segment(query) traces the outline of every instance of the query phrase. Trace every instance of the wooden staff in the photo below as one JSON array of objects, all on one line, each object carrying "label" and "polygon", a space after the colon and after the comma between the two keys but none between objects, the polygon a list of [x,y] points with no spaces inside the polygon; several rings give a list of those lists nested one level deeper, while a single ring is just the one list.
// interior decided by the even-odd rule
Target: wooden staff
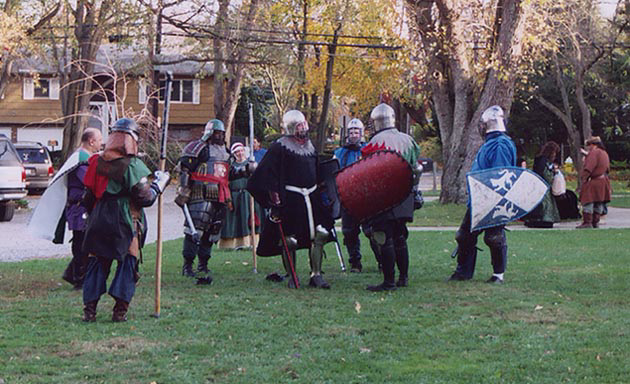
[{"label": "wooden staff", "polygon": [[[257,267],[256,244],[256,235],[255,230],[256,226],[255,221],[255,209],[254,198],[250,194],[250,207],[251,229],[251,242],[252,246],[253,268],[253,272],[257,274]],[[249,161],[251,162],[255,161],[254,152],[254,129],[253,110],[253,106],[250,102],[249,107],[249,135],[250,157]]]},{"label": "wooden staff", "polygon": [[[157,238],[155,291],[155,311],[152,317],[159,318],[160,316],[161,283],[162,251],[162,229],[163,207],[163,194],[161,193],[158,197],[157,220]],[[159,165],[159,170],[164,172],[166,164],[167,144],[168,125],[172,83],[173,77],[172,72],[168,71],[166,74],[165,93],[165,98],[162,122],[162,130],[161,145]]]}]

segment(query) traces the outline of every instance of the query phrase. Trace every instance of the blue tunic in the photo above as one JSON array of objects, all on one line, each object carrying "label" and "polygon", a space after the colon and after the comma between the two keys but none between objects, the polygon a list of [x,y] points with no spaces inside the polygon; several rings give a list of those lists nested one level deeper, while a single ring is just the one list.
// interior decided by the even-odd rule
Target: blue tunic
[{"label": "blue tunic", "polygon": [[477,171],[497,167],[501,167],[516,166],[516,148],[511,138],[504,133],[495,131],[496,132],[491,132],[486,135],[485,142],[480,148],[476,155],[475,159],[472,165],[471,171]]},{"label": "blue tunic", "polygon": [[348,145],[338,148],[334,152],[334,157],[338,159],[340,164],[341,168],[347,167],[357,161],[361,158],[361,150],[365,145],[365,143],[361,143],[360,145]]}]

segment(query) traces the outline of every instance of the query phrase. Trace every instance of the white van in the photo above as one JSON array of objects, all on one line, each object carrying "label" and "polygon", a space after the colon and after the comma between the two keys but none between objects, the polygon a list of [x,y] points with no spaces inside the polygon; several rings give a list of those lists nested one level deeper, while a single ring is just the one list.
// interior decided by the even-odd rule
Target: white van
[{"label": "white van", "polygon": [[16,204],[16,201],[25,197],[27,193],[26,188],[26,174],[22,163],[16,150],[8,138],[4,135],[0,133],[0,221],[10,221],[13,217]]}]

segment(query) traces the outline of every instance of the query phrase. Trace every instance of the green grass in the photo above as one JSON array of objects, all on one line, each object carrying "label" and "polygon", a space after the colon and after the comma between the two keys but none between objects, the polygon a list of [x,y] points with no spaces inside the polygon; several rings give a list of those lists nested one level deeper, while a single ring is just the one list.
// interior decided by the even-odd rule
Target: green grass
[{"label": "green grass", "polygon": [[630,208],[630,195],[613,195],[609,204],[609,206],[620,208]]},{"label": "green grass", "polygon": [[441,204],[437,201],[431,201],[429,202],[425,202],[422,208],[414,212],[414,220],[409,226],[459,226],[466,211],[466,204],[457,205],[459,204]]},{"label": "green grass", "polygon": [[[594,231],[526,231],[509,233],[509,263],[504,286],[491,286],[483,282],[491,273],[489,254],[482,242],[474,281],[448,284],[444,280],[455,267],[449,255],[454,247],[453,232],[412,232],[409,241],[411,253],[410,286],[393,293],[369,293],[363,286],[382,280],[363,240],[365,270],[362,274],[342,274],[330,244],[324,266],[333,289],[327,291],[310,289],[288,290],[283,284],[264,281],[265,274],[282,268],[279,258],[259,259],[259,274],[253,274],[250,252],[216,252],[210,264],[216,281],[210,286],[195,286],[191,280],[181,277],[181,241],[165,242],[161,318],[153,319],[154,246],[146,247],[142,274],[127,323],[110,323],[112,298],[102,297],[96,324],[81,323],[81,294],[60,283],[60,275],[69,259],[0,263],[0,382],[13,383],[308,383],[627,383],[627,363],[630,359],[628,282],[627,243],[630,230],[602,230]],[[304,251],[297,256],[302,285],[307,283],[307,261]]]}]

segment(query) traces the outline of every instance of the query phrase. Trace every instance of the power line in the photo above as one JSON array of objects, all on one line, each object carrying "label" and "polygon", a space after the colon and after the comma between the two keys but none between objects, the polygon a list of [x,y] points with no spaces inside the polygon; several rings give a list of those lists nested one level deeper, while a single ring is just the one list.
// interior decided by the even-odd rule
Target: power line
[{"label": "power line", "polygon": [[398,50],[402,49],[402,46],[393,46],[381,44],[364,44],[336,43],[321,41],[297,40],[261,39],[263,38],[227,38],[219,36],[214,36],[210,34],[206,34],[194,33],[192,34],[176,32],[163,32],[163,35],[178,37],[186,37],[200,39],[212,39],[217,37],[236,42],[249,43],[285,44],[292,45],[297,45],[330,46],[346,47],[365,48],[388,50]]}]

